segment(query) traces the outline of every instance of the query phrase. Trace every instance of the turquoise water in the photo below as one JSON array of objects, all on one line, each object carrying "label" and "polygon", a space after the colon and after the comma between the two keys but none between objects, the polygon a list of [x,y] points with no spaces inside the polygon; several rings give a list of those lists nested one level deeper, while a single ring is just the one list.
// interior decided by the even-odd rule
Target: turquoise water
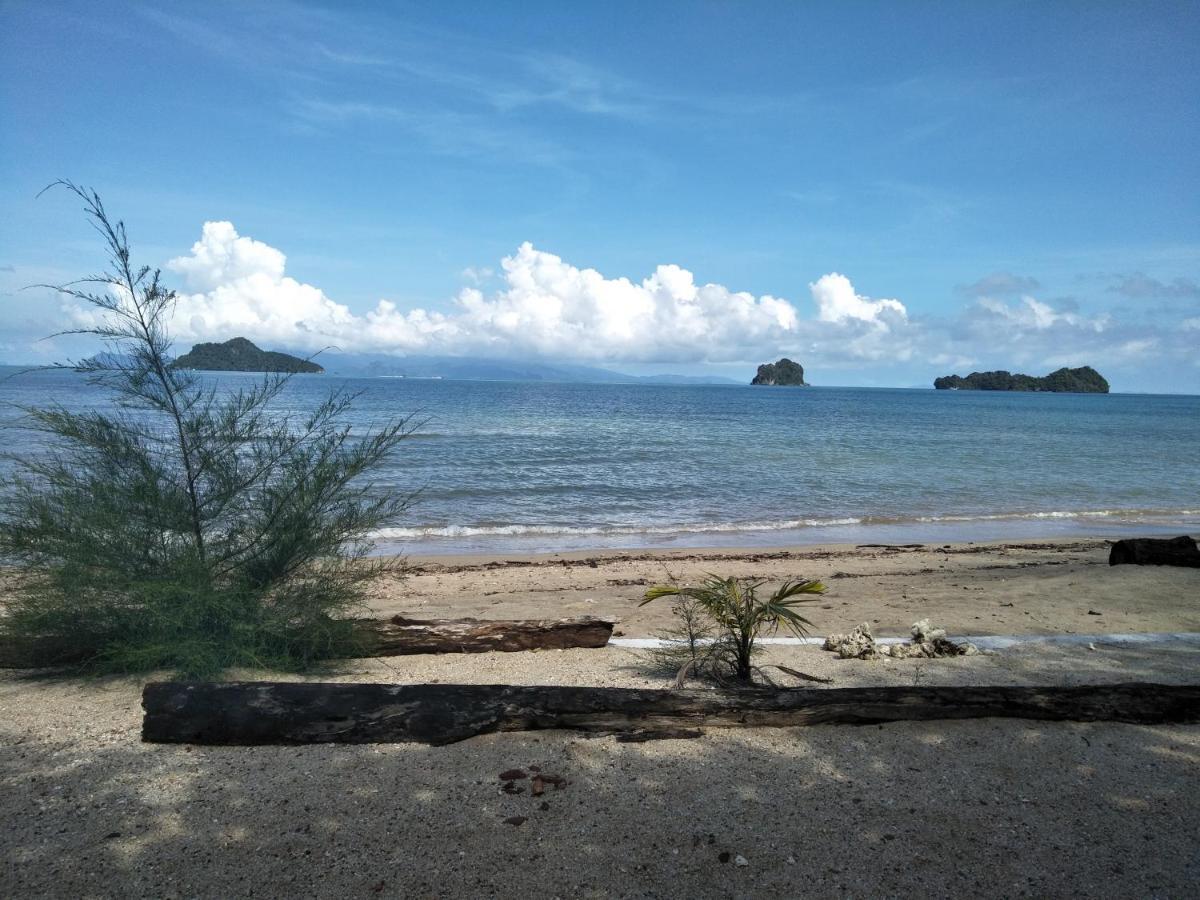
[{"label": "turquoise water", "polygon": [[[303,410],[335,386],[361,391],[353,424],[360,429],[389,417],[413,413],[425,423],[373,481],[376,490],[420,492],[406,522],[379,535],[382,549],[413,552],[528,552],[591,547],[759,546],[841,541],[945,541],[1075,534],[1162,533],[1200,530],[1200,396],[1025,394],[843,388],[778,389],[750,387],[513,383],[302,376],[293,380],[285,405]],[[74,408],[107,403],[104,394],[70,374],[35,374],[0,382],[0,402],[61,403]],[[221,375],[220,385],[237,385],[254,376]]]}]

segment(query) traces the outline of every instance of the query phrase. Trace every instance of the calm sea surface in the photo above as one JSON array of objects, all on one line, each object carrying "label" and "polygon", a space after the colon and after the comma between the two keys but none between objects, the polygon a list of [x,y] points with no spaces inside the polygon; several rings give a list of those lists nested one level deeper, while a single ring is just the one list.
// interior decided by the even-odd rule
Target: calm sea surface
[{"label": "calm sea surface", "polygon": [[[381,549],[415,553],[526,552],[592,547],[755,546],[824,542],[949,541],[1079,534],[1165,533],[1200,530],[1200,396],[1032,394],[918,390],[512,383],[298,376],[284,399],[290,409],[309,408],[336,386],[362,392],[352,419],[357,430],[408,413],[425,422],[373,481],[377,490],[420,492],[406,522],[379,535]],[[9,448],[28,440],[12,423],[11,404],[61,403],[71,408],[109,405],[107,394],[74,375],[43,372],[0,381],[0,400]],[[255,375],[210,376],[223,386],[246,385]]]}]

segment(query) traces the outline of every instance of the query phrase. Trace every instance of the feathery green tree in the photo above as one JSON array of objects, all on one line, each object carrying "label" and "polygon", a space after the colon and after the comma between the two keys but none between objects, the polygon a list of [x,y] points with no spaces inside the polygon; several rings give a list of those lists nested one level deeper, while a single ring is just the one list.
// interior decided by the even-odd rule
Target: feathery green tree
[{"label": "feathery green tree", "polygon": [[104,274],[53,288],[95,310],[94,324],[71,332],[100,337],[108,351],[74,367],[115,394],[115,410],[71,411],[61,405],[24,408],[26,424],[44,437],[45,447],[9,456],[12,472],[0,485],[0,554],[10,566],[0,632],[7,651],[37,664],[71,663],[103,671],[142,671],[167,667],[186,677],[210,677],[231,666],[301,669],[346,650],[355,638],[351,616],[361,609],[368,583],[403,566],[396,560],[367,559],[372,531],[396,520],[410,498],[373,492],[367,477],[412,429],[409,418],[388,422],[365,436],[353,435],[346,417],[355,395],[337,391],[303,414],[282,412],[278,403],[291,375],[266,375],[252,386],[233,390],[171,365],[169,323],[176,295],[161,283],[159,271],[133,265],[123,222],[111,220],[97,194],[69,182],[57,182],[78,196],[106,247],[110,267]]}]

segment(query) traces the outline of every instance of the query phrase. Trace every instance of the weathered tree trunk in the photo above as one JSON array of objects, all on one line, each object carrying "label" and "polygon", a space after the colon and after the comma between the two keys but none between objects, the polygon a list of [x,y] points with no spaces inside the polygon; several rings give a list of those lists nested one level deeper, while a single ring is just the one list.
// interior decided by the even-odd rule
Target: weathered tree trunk
[{"label": "weathered tree trunk", "polygon": [[389,619],[358,619],[362,649],[359,655],[367,657],[433,653],[464,653],[542,649],[599,648],[607,644],[614,626],[613,622],[590,617],[556,620],[416,620],[396,616]]},{"label": "weathered tree trunk", "polygon": [[1061,687],[880,687],[727,693],[593,687],[484,685],[241,682],[237,683],[167,683],[149,683],[144,690],[143,740],[154,742],[249,745],[268,744],[410,742],[446,744],[484,733],[555,728],[602,732],[642,732],[700,726],[776,726],[1001,717],[1058,720],[1152,723],[1200,721],[1200,687],[1139,683]]},{"label": "weathered tree trunk", "polygon": [[[417,654],[466,653],[544,649],[599,648],[606,646],[614,627],[614,622],[591,617],[556,620],[414,620],[397,616],[387,619],[356,619],[358,631],[357,649],[351,657],[369,657]],[[30,668],[74,665],[86,661],[90,655],[60,638],[24,641],[19,645],[0,641],[0,668]]]},{"label": "weathered tree trunk", "polygon": [[1188,536],[1180,536],[1172,539],[1158,539],[1142,538],[1118,540],[1112,546],[1109,559],[1109,565],[1129,564],[1144,565],[1165,565],[1189,567],[1200,567],[1200,553],[1195,540]]},{"label": "weathered tree trunk", "polygon": [[71,646],[67,640],[57,638],[28,638],[18,643],[7,640],[0,642],[0,668],[31,668],[65,666],[81,663],[91,655],[91,651],[83,651]]}]

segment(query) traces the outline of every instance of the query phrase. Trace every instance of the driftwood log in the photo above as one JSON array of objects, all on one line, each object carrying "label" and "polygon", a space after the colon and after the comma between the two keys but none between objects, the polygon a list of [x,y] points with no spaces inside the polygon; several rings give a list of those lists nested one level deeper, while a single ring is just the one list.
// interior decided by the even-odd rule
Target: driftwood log
[{"label": "driftwood log", "polygon": [[[556,620],[417,620],[397,616],[387,619],[356,619],[357,632],[356,650],[348,655],[354,658],[418,654],[463,653],[581,648],[600,648],[606,646],[614,627],[614,622],[591,617]],[[85,662],[89,654],[60,638],[26,640],[19,645],[0,641],[0,668],[25,668],[67,666]]]},{"label": "driftwood log", "polygon": [[1118,540],[1110,548],[1109,565],[1129,564],[1144,565],[1165,565],[1189,567],[1200,567],[1200,551],[1195,540],[1188,536],[1181,536],[1171,539],[1161,539],[1143,538]]},{"label": "driftwood log", "polygon": [[84,653],[61,638],[28,638],[18,643],[7,641],[0,641],[0,668],[37,668],[75,665],[83,662],[90,654]]},{"label": "driftwood log", "polygon": [[590,617],[555,620],[418,620],[397,616],[387,619],[358,619],[361,657],[392,656],[414,654],[463,653],[605,647],[615,626],[613,622]]},{"label": "driftwood log", "polygon": [[595,687],[490,685],[239,682],[223,683],[148,683],[143,692],[143,740],[153,742],[240,745],[326,743],[416,742],[441,745],[492,732],[557,728],[610,733],[643,732],[704,726],[785,726],[1000,717],[1056,720],[1155,723],[1200,721],[1200,687],[1143,683],[1057,687],[1003,686],[919,686],[807,689],[729,693]]}]

